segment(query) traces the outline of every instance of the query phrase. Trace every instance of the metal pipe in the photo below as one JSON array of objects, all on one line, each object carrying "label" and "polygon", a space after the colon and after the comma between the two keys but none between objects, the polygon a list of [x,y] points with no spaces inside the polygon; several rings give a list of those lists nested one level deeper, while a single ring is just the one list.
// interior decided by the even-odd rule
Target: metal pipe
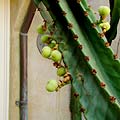
[{"label": "metal pipe", "polygon": [[27,13],[21,28],[20,35],[20,99],[19,103],[20,111],[20,120],[28,120],[28,85],[27,72],[28,74],[27,68],[28,64],[27,66],[28,56],[27,52],[28,53],[27,49],[28,37],[27,32],[28,34],[29,29],[35,13],[36,9],[36,8],[32,0],[31,1],[31,2],[28,9]]},{"label": "metal pipe", "polygon": [[28,90],[27,79],[27,38],[28,40],[27,34],[21,33],[20,34],[20,105],[19,103],[20,109],[20,120],[27,120],[28,118],[28,104],[27,106],[28,99],[27,95],[28,91],[27,88]]}]

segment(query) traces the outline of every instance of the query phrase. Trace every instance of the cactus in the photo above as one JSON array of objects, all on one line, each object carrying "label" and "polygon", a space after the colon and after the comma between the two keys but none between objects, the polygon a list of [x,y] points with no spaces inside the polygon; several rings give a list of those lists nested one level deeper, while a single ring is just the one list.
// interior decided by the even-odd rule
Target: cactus
[{"label": "cactus", "polygon": [[109,42],[109,43],[113,42],[111,41],[114,40],[117,34],[117,27],[119,22],[120,16],[120,0],[108,0],[110,1],[111,15],[110,13],[111,21],[110,19],[111,28],[107,33],[106,35],[107,39]]},{"label": "cactus", "polygon": [[[49,13],[52,18],[51,22],[48,29],[51,31],[53,26],[55,27],[56,31],[52,32],[54,36],[59,44],[59,48],[63,55],[64,61],[72,77],[71,86],[72,86],[71,91],[71,103],[70,107],[72,116],[72,120],[82,120],[83,118],[89,120],[119,120],[120,114],[120,102],[119,104],[120,96],[120,61],[118,60],[116,55],[114,55],[109,43],[106,38],[102,30],[98,24],[95,16],[90,6],[89,7],[86,0],[41,0],[46,7]],[[47,22],[47,17],[43,10],[41,14]],[[40,1],[37,0],[37,6]]]}]

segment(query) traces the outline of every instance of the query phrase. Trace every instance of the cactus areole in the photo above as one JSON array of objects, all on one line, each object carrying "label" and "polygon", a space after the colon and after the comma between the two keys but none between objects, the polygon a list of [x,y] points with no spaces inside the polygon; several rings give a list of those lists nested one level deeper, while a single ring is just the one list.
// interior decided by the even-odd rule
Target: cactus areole
[{"label": "cactus areole", "polygon": [[[71,85],[71,103],[70,105],[72,120],[83,120],[83,116],[87,120],[120,120],[120,102],[119,104],[120,98],[120,61],[114,57],[114,54],[105,36],[105,34],[102,28],[104,28],[103,24],[101,25],[97,24],[97,20],[95,15],[89,6],[86,0],[35,0],[36,6],[40,6],[40,2],[43,3],[47,10],[39,10],[44,20],[45,19],[48,26],[48,30],[52,33],[58,44],[58,47],[63,57],[63,59],[72,78]],[[108,7],[103,7],[99,9],[100,15],[108,15],[110,11]],[[51,16],[51,23],[48,18],[46,12]],[[107,12],[102,10],[102,8],[107,8]],[[54,55],[52,52],[53,56],[53,62],[54,60]],[[105,25],[105,29],[109,30],[108,29]]]}]

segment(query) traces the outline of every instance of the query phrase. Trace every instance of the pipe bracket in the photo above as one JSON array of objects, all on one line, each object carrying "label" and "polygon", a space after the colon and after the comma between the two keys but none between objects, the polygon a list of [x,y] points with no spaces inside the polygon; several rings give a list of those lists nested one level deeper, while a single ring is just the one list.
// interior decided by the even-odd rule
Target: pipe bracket
[{"label": "pipe bracket", "polygon": [[24,100],[25,101],[15,101],[16,106],[20,107],[25,106],[28,104],[28,101]]}]

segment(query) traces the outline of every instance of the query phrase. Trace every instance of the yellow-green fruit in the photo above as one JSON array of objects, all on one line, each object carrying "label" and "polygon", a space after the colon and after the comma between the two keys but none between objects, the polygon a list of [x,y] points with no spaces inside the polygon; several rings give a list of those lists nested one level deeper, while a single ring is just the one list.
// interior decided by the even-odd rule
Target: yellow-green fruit
[{"label": "yellow-green fruit", "polygon": [[98,11],[101,17],[102,16],[104,18],[110,14],[110,8],[107,6],[100,6],[98,9]]},{"label": "yellow-green fruit", "polygon": [[40,24],[39,26],[38,24],[37,31],[39,34],[44,34],[46,31],[46,27],[45,26]]},{"label": "yellow-green fruit", "polygon": [[59,67],[57,70],[57,75],[60,76],[64,76],[66,72],[66,71],[65,67]]},{"label": "yellow-green fruit", "polygon": [[43,46],[42,52],[42,56],[46,58],[49,58],[51,54],[52,51],[50,47],[46,46],[44,48]]},{"label": "yellow-green fruit", "polygon": [[51,59],[55,62],[57,62],[61,60],[62,59],[62,55],[60,51],[56,50],[53,50],[50,57],[51,57]]},{"label": "yellow-green fruit", "polygon": [[41,41],[44,43],[46,43],[50,40],[51,36],[49,35],[45,35],[41,36]]},{"label": "yellow-green fruit", "polygon": [[57,89],[58,85],[57,81],[55,80],[50,80],[47,82],[46,89],[48,92],[53,92]]},{"label": "yellow-green fruit", "polygon": [[51,48],[54,48],[56,46],[56,42],[57,41],[53,40],[47,45]]},{"label": "yellow-green fruit", "polygon": [[108,31],[110,29],[110,25],[109,22],[103,22],[105,23],[100,23],[99,25],[103,30]]}]

